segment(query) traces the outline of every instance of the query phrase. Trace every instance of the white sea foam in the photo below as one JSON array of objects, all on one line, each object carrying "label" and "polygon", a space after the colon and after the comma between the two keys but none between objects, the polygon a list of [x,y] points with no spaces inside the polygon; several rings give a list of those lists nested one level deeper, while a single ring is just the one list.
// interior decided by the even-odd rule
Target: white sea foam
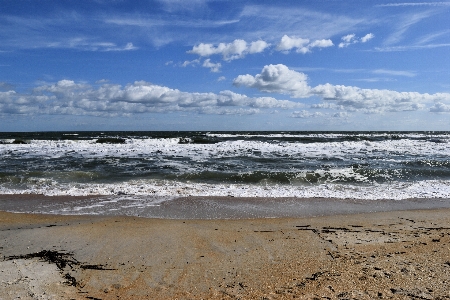
[{"label": "white sea foam", "polygon": [[375,141],[368,142],[363,140],[359,141],[351,141],[320,143],[296,143],[282,142],[278,143],[240,140],[234,141],[227,141],[214,144],[178,144],[179,138],[164,138],[156,139],[128,139],[125,144],[99,144],[91,140],[64,140],[60,141],[34,140],[29,144],[19,144],[0,147],[0,154],[27,157],[34,157],[38,156],[52,158],[67,155],[78,155],[88,158],[111,156],[139,157],[140,155],[155,154],[158,150],[159,154],[172,156],[187,157],[193,160],[214,157],[234,156],[237,154],[254,156],[258,155],[279,157],[280,156],[291,155],[310,157],[330,156],[343,158],[364,155],[376,154],[385,151],[395,155],[450,155],[450,147],[445,143],[438,143],[427,140],[404,139]]},{"label": "white sea foam", "polygon": [[[113,214],[126,215],[139,215],[143,210],[151,208],[157,208],[163,203],[174,199],[174,197],[151,197],[147,196],[143,197],[139,196],[129,196],[121,196],[93,198],[77,200],[78,199],[71,199],[67,201],[59,202],[51,202],[47,205],[38,205],[33,208],[32,212],[58,214],[74,214],[81,215],[85,214],[94,215],[109,215]],[[24,211],[31,212],[21,207],[19,211]]]},{"label": "white sea foam", "polygon": [[31,188],[22,190],[0,187],[0,194],[39,194],[51,196],[63,195],[74,196],[103,195],[124,195],[124,197],[143,196],[168,197],[199,196],[221,196],[244,197],[272,197],[276,198],[283,197],[312,198],[316,197],[323,198],[358,199],[372,200],[385,199],[401,200],[411,198],[450,198],[450,181],[435,180],[412,182],[399,182],[387,184],[353,185],[334,184],[306,185],[297,186],[293,185],[263,185],[229,184],[186,183],[174,181],[142,180],[131,180],[133,181],[110,184],[52,184],[35,185]]},{"label": "white sea foam", "polygon": [[[16,145],[8,147],[17,154],[41,155],[48,154],[64,154],[70,151],[89,157],[120,154],[126,152],[128,156],[150,153],[154,151],[158,150],[166,154],[188,156],[192,152],[196,153],[201,152],[213,154],[221,154],[236,150],[258,149],[265,152],[278,152],[282,150],[284,154],[295,153],[312,153],[326,153],[331,150],[344,152],[359,150],[371,151],[375,149],[380,150],[394,150],[399,151],[407,149],[416,153],[420,153],[425,150],[430,151],[436,150],[435,145],[421,145],[413,142],[415,147],[410,148],[411,143],[385,142],[381,142],[369,147],[358,142],[332,143],[327,144],[321,147],[320,143],[302,144],[274,144],[250,141],[249,142],[239,141],[228,142],[212,145],[180,145],[166,141],[159,141],[159,143],[151,140],[135,140],[123,145],[101,145],[95,144],[85,141],[81,141],[77,143],[70,142],[37,141],[29,145]],[[440,147],[439,151],[445,150],[446,147]]]}]

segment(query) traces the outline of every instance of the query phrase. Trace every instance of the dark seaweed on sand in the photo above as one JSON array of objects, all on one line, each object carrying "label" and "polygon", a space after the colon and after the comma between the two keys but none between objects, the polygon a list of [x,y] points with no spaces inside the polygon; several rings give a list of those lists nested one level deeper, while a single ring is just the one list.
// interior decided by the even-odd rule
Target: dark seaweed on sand
[{"label": "dark seaweed on sand", "polygon": [[[62,274],[68,265],[73,271],[74,266],[78,266],[82,269],[101,270],[114,270],[116,269],[106,268],[102,265],[84,265],[80,263],[80,262],[73,258],[73,253],[68,253],[60,252],[52,250],[43,250],[39,252],[22,255],[17,255],[6,257],[5,256],[5,260],[24,259],[29,259],[38,258],[49,263],[55,264]],[[75,278],[68,273],[63,275],[63,276],[67,284],[75,287],[80,285]]]}]

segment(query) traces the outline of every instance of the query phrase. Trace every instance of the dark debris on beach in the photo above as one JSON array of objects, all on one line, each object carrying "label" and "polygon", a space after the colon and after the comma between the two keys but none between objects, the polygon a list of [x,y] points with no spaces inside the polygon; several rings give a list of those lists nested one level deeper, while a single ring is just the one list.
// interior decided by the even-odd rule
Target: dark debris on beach
[{"label": "dark debris on beach", "polygon": [[[66,284],[76,287],[81,287],[81,285],[74,276],[71,275],[68,271],[73,270],[77,267],[84,270],[88,269],[93,270],[115,270],[117,269],[107,268],[103,265],[99,264],[95,265],[89,264],[83,264],[74,258],[72,253],[59,252],[54,250],[43,250],[39,252],[21,255],[16,255],[5,257],[5,260],[26,259],[33,259],[37,258],[48,263],[55,264],[62,274]],[[69,266],[69,270],[65,269]]]}]

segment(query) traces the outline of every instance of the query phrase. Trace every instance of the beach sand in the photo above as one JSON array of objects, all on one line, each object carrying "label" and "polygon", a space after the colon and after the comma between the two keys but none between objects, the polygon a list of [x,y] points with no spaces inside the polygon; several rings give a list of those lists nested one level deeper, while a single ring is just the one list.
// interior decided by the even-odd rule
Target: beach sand
[{"label": "beach sand", "polygon": [[380,212],[318,217],[223,220],[179,220],[118,217],[41,215],[0,212],[0,299],[124,299],[450,299],[450,209]]}]

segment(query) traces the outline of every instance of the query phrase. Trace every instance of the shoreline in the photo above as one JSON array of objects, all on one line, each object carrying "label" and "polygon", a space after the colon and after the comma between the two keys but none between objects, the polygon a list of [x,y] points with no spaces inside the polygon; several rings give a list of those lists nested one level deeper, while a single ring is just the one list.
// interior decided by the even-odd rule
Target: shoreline
[{"label": "shoreline", "polygon": [[313,217],[396,211],[434,209],[445,209],[450,208],[450,199],[444,198],[417,198],[401,200],[391,200],[387,199],[379,200],[342,199],[334,198],[304,198],[282,197],[278,198],[264,197],[222,197],[218,196],[174,197],[139,196],[126,195],[92,196],[48,196],[32,194],[0,194],[0,210],[19,213],[30,213],[64,215],[130,216],[157,219],[248,219],[271,218],[294,218]]},{"label": "shoreline", "polygon": [[407,298],[442,299],[450,297],[450,293],[447,288],[450,284],[450,208],[361,213],[313,217],[210,220],[189,219],[183,220],[112,216],[73,216],[7,213],[0,210],[0,253],[2,257],[0,279],[0,299],[12,299],[19,294],[24,299],[32,299],[31,294],[46,299],[84,299],[88,298],[109,299],[198,299],[202,298],[213,299],[309,299],[325,297],[332,299],[403,299]]}]

